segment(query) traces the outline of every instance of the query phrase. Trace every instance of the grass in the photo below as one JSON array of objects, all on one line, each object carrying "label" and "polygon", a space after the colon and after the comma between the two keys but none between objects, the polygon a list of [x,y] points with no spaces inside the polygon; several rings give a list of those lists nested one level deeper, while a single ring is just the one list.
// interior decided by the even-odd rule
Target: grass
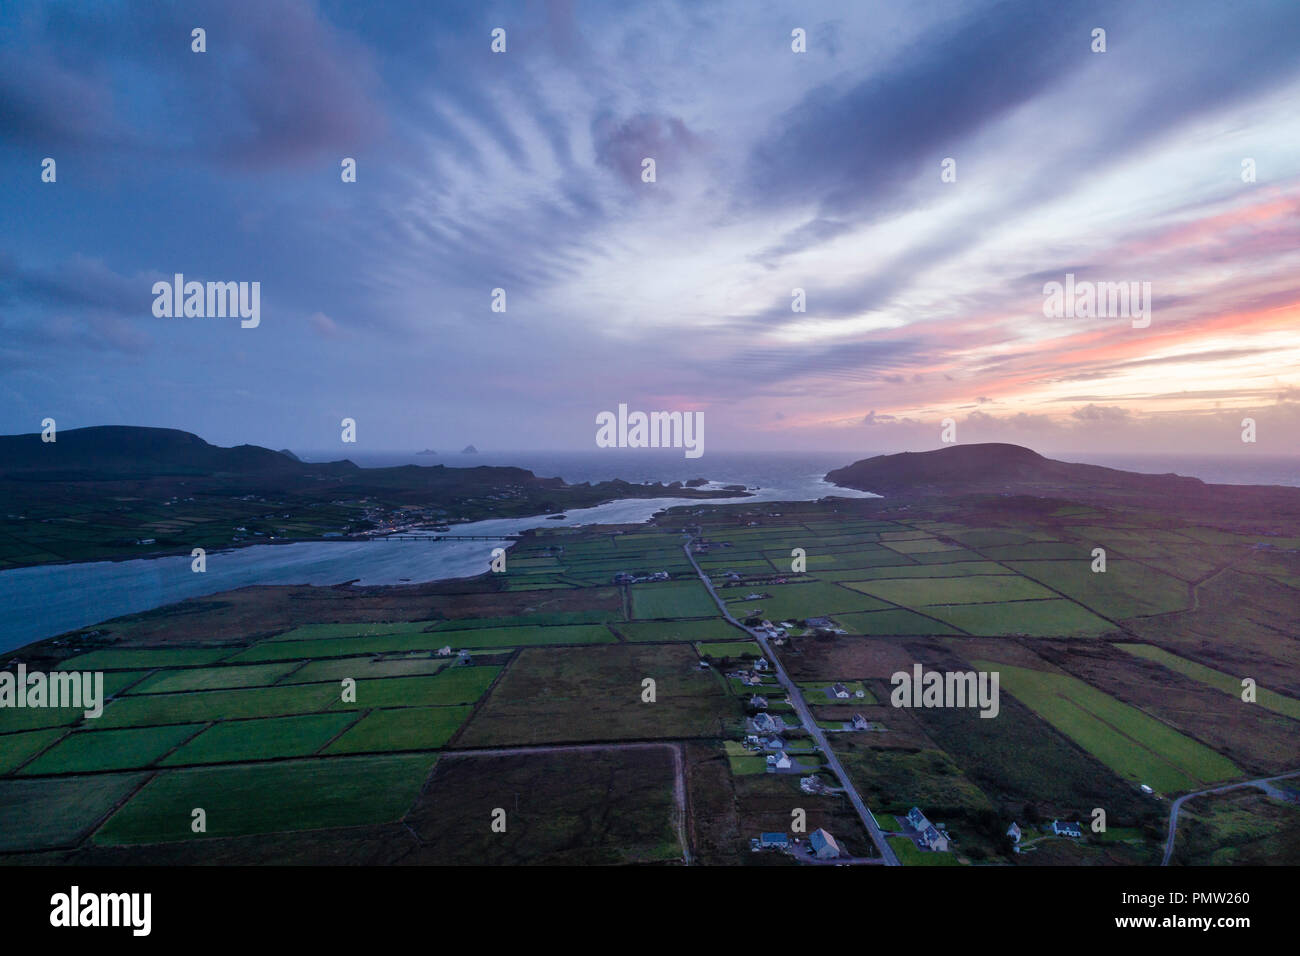
[{"label": "grass", "polygon": [[697,581],[635,584],[631,588],[632,617],[638,619],[655,619],[710,616],[718,613],[717,607],[702,583]]},{"label": "grass", "polygon": [[52,743],[65,733],[65,729],[57,728],[2,735],[0,739],[0,775],[6,774],[20,766],[26,760]]},{"label": "grass", "polygon": [[374,623],[368,622],[344,623],[320,623],[303,625],[277,635],[270,640],[301,640],[385,636],[420,633],[428,629],[437,622],[431,620]]},{"label": "grass", "polygon": [[1091,557],[1083,556],[1074,561],[1008,561],[1009,566],[1018,572],[1033,578],[1112,619],[1118,619],[1183,610],[1189,606],[1188,588],[1184,581],[1136,562],[1112,557],[1108,560],[1106,572],[1091,572]]},{"label": "grass", "polygon": [[[412,855],[412,862],[440,864],[499,865],[595,865],[659,863],[682,860],[682,850],[675,821],[673,756],[667,747],[638,750],[609,750],[492,756],[444,756],[406,821],[424,845]],[[493,832],[489,825],[496,810],[504,810],[505,832]]]},{"label": "grass", "polygon": [[[1116,643],[1116,646],[1134,655],[1160,664],[1178,673],[1223,691],[1240,700],[1242,690],[1241,679],[1179,656],[1152,645],[1142,644]],[[1260,706],[1300,721],[1300,701],[1262,688],[1256,688],[1256,702]]]},{"label": "grass", "polygon": [[736,641],[732,642],[710,643],[701,643],[696,646],[701,657],[712,657],[716,659],[739,659],[743,657],[758,658],[763,656],[761,649],[757,643],[750,641]]},{"label": "grass", "polygon": [[1185,736],[1143,712],[1112,697],[1073,677],[982,661],[972,661],[978,669],[1001,672],[1001,685],[1060,731],[1128,780],[1147,784],[1165,793],[1197,789],[1198,785],[1236,778],[1242,772],[1229,760],[1195,740]]},{"label": "grass", "polygon": [[938,852],[919,849],[912,840],[905,837],[888,837],[887,841],[894,850],[901,863],[906,866],[953,866],[960,865],[953,852]]},{"label": "grass", "polygon": [[450,668],[435,676],[418,676],[363,680],[357,681],[355,702],[347,702],[337,699],[332,708],[357,709],[382,707],[423,706],[469,704],[478,700],[496,677],[501,668],[488,666],[478,667],[459,666]]},{"label": "grass", "polygon": [[622,622],[615,625],[616,629],[630,642],[688,641],[739,639],[745,638],[744,632],[715,616],[708,620]]},{"label": "grass", "polygon": [[0,851],[39,850],[75,845],[87,831],[146,780],[149,774],[133,773],[29,780],[20,778],[0,780]]},{"label": "grass", "polygon": [[92,771],[142,769],[148,766],[201,729],[200,723],[157,727],[111,730],[79,731],[69,735],[26,765],[20,773],[26,775],[87,772]]},{"label": "grass", "polygon": [[211,763],[248,761],[312,755],[357,718],[352,713],[326,713],[320,714],[221,722],[213,725],[162,760],[163,767]]},{"label": "grass", "polygon": [[[728,694],[721,679],[714,670],[700,670],[695,649],[685,644],[647,645],[619,645],[586,648],[526,649],[518,655],[458,738],[458,746],[477,747],[587,741],[730,736],[740,730],[740,703]],[[642,701],[644,679],[655,681],[655,702]]]},{"label": "grass", "polygon": [[339,698],[340,687],[330,684],[205,691],[180,694],[127,696],[110,702],[97,722],[98,727],[111,728],[222,720],[227,719],[278,716],[299,713],[319,712]]},{"label": "grass", "polygon": [[1115,628],[1080,605],[1062,599],[991,604],[939,605],[927,607],[928,613],[975,636],[997,636],[1023,634],[1029,636],[1076,636],[1097,635]]},{"label": "grass", "polygon": [[130,694],[149,693],[163,693],[270,685],[297,666],[293,661],[277,664],[204,668],[191,668],[159,672],[152,675],[130,689]]},{"label": "grass", "polygon": [[[383,756],[296,760],[274,763],[170,770],[159,773],[93,834],[92,842],[102,845],[140,844],[379,823],[396,820],[410,808],[436,759],[430,755]],[[206,833],[196,833],[191,829],[192,811],[201,807],[206,813]]]},{"label": "grass", "polygon": [[967,604],[1005,602],[1053,598],[1052,592],[1040,585],[1019,576],[1005,574],[948,577],[889,579],[858,582],[846,582],[844,586],[881,598],[892,603],[912,607],[922,607],[941,604]]},{"label": "grass", "polygon": [[471,712],[470,706],[439,706],[374,710],[327,747],[324,753],[333,754],[442,748]]},{"label": "grass", "polygon": [[376,660],[371,657],[353,657],[307,663],[281,680],[280,685],[330,681],[340,681],[345,678],[361,679],[436,674],[452,662],[451,658],[436,658],[427,656]]},{"label": "grass", "polygon": [[950,635],[959,633],[955,628],[906,609],[891,609],[872,612],[843,614],[836,615],[835,619],[849,634],[876,635]]},{"label": "grass", "polygon": [[219,648],[122,649],[98,650],[89,652],[65,661],[60,665],[60,670],[110,670],[189,666],[211,664],[232,654],[237,648],[225,647]]},{"label": "grass", "polygon": [[503,648],[557,644],[612,643],[616,638],[602,625],[574,625],[551,627],[531,626],[457,630],[363,638],[341,638],[301,641],[269,641],[258,644],[231,658],[231,662],[246,663],[277,660],[293,660],[374,653],[393,653],[415,651],[432,651],[448,645],[454,649]]},{"label": "grass", "polygon": [[[744,586],[728,588],[719,592],[727,602],[732,615],[742,619],[750,609],[761,609],[761,616],[773,621],[800,619],[830,615],[846,612],[879,610],[888,606],[879,600],[831,582],[808,581],[803,583],[769,586]],[[770,596],[748,601],[744,596],[750,593],[764,593]]]}]

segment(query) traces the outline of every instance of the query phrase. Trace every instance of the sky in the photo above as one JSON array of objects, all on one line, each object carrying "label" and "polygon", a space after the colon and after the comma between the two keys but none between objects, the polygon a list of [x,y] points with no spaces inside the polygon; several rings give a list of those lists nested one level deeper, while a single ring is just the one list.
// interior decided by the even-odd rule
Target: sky
[{"label": "sky", "polygon": [[[904,2],[418,2],[377,5],[301,0],[105,3],[10,0],[0,11],[0,433],[120,423],[185,428],[215,443],[314,449],[595,449],[596,415],[616,408],[703,412],[707,449],[889,451],[938,447],[945,418],[960,442],[1011,441],[1049,453],[1300,454],[1300,4],[1293,0],[1094,2],[911,0]],[[154,315],[154,283],[179,273],[188,280],[260,282],[260,322]],[[1149,324],[1118,316],[1047,315],[1045,287],[1072,275],[1077,283],[1150,283]],[[343,417],[355,420],[356,446],[341,445]],[[1254,419],[1256,442],[1242,442],[1242,419]],[[356,182],[340,176],[344,158],[356,160]],[[193,29],[205,30],[206,52],[192,51]],[[55,182],[41,181],[44,159],[55,159]],[[493,30],[505,30],[505,52],[492,52]],[[505,290],[505,311],[492,311],[493,289]]]}]

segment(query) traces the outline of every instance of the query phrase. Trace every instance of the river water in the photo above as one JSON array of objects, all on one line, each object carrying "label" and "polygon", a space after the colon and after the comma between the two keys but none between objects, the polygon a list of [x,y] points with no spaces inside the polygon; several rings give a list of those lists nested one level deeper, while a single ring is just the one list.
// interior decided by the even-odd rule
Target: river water
[{"label": "river water", "polygon": [[[486,572],[492,548],[510,544],[504,539],[466,542],[384,541],[337,541],[255,545],[207,554],[205,573],[192,572],[189,555],[119,561],[38,566],[0,571],[0,652],[72,630],[190,598],[252,585],[332,585],[354,580],[364,585],[396,585],[471,576]],[[689,472],[721,475],[717,485],[740,484],[759,489],[749,498],[713,499],[710,503],[737,501],[808,500],[830,495],[861,498],[861,493],[827,484],[821,476],[842,462],[842,455],[823,463],[820,456],[801,456],[722,468],[711,462],[707,471],[692,461]],[[495,519],[453,525],[451,534],[508,535],[539,527],[643,522],[663,508],[702,503],[695,498],[621,499],[590,508],[570,511],[562,521],[547,520],[545,516]],[[570,480],[593,480],[567,468]],[[637,477],[659,479],[656,467]]]},{"label": "river water", "polygon": [[[136,613],[189,598],[251,585],[331,585],[353,580],[370,585],[395,585],[470,576],[485,572],[492,548],[509,544],[503,539],[471,542],[412,542],[348,541],[258,545],[208,554],[206,573],[192,573],[188,556],[32,567],[0,571],[0,651],[127,614]],[[477,455],[388,453],[352,456],[363,467],[413,464],[464,467],[476,465],[518,465],[544,477],[559,476],[572,483],[620,478],[631,481],[669,481],[706,477],[721,485],[740,484],[758,491],[747,501],[810,500],[829,495],[859,497],[860,493],[825,483],[823,474],[874,452],[848,455],[842,452],[770,453],[710,453],[702,459],[686,460],[679,450],[609,450],[594,452],[485,452]],[[1176,472],[1218,482],[1300,485],[1300,470],[1295,459],[1260,460],[1101,456],[1086,456],[1093,463],[1153,473]],[[663,507],[697,503],[694,499],[625,499],[570,512],[564,521],[549,521],[543,516],[491,520],[453,525],[453,534],[506,535],[541,526],[641,522]],[[339,455],[302,453],[304,460],[328,460]]]}]

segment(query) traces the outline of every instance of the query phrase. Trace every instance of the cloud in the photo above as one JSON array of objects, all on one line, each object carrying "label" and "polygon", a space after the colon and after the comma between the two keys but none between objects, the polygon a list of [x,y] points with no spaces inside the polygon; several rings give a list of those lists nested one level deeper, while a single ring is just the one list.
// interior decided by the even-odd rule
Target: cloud
[{"label": "cloud", "polygon": [[645,158],[655,159],[657,177],[666,175],[702,149],[702,140],[688,128],[680,118],[643,113],[619,121],[608,115],[597,116],[592,125],[592,135],[596,161],[613,172],[627,185],[637,187],[642,185],[642,163]]}]

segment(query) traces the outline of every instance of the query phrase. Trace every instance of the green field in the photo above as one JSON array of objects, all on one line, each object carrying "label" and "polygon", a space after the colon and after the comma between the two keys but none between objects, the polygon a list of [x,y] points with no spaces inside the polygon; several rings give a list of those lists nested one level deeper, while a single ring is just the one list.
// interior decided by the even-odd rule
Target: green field
[{"label": "green field", "polygon": [[65,733],[64,728],[58,728],[0,735],[0,776],[15,769],[32,756],[52,743]]},{"label": "green field", "polygon": [[502,648],[556,644],[612,643],[615,639],[606,627],[599,625],[574,625],[551,627],[531,626],[457,630],[363,638],[335,638],[300,641],[264,641],[232,657],[230,662],[245,663],[416,651],[433,651],[447,645],[455,649]]},{"label": "green field", "polygon": [[78,842],[95,824],[148,778],[148,773],[130,773],[58,778],[29,779],[15,778],[0,780],[0,851],[33,850],[72,845]]},{"label": "green field", "polygon": [[281,680],[281,685],[342,680],[346,678],[357,679],[425,675],[439,672],[453,662],[454,658],[435,658],[427,654],[417,657],[403,657],[377,660],[372,657],[354,657],[312,662],[305,664]]},{"label": "green field", "polygon": [[956,629],[945,624],[906,609],[890,609],[863,613],[837,614],[834,619],[850,634],[874,635],[949,635],[959,633]]},{"label": "green field", "polygon": [[26,775],[138,769],[146,767],[200,730],[200,723],[135,729],[80,731],[70,734],[24,767],[19,773]]},{"label": "green field", "polygon": [[744,639],[746,634],[717,616],[707,620],[620,622],[614,626],[630,642],[690,642],[704,640]]},{"label": "green field", "polygon": [[[1221,690],[1239,699],[1243,691],[1241,679],[1179,656],[1152,645],[1117,643],[1115,646],[1139,657],[1156,662],[1174,671]],[[1300,721],[1300,701],[1262,688],[1256,688],[1256,702],[1260,706]]]},{"label": "green field", "polygon": [[750,657],[754,658],[763,657],[763,652],[756,642],[735,641],[737,642],[707,643],[701,643],[697,645],[698,652],[703,657],[712,657],[722,659],[738,659],[742,657]]},{"label": "green field", "polygon": [[953,866],[960,865],[953,852],[938,852],[919,849],[913,841],[905,837],[887,837],[888,842],[904,866]]},{"label": "green field", "polygon": [[220,648],[191,648],[96,650],[65,661],[61,664],[61,670],[90,670],[141,669],[163,667],[179,667],[214,663],[234,653],[237,648],[224,647]]},{"label": "green field", "polygon": [[844,586],[881,598],[892,603],[912,607],[923,607],[942,604],[972,604],[1044,599],[1053,598],[1052,592],[1038,584],[1016,575],[1005,574],[953,577],[889,579],[858,582],[845,582]]},{"label": "green field", "polygon": [[1023,634],[1029,636],[1083,636],[1100,634],[1115,628],[1080,605],[1061,599],[991,604],[945,605],[927,607],[927,612],[973,635],[980,636],[995,636]]},{"label": "green field", "polygon": [[474,703],[485,692],[500,671],[498,667],[458,667],[449,668],[436,676],[419,676],[361,680],[357,682],[355,702],[344,702],[336,696],[332,709],[359,709],[389,707],[447,705]]},{"label": "green field", "polygon": [[1091,571],[1091,558],[1082,557],[1075,561],[1007,561],[1008,565],[1020,573],[1035,579],[1110,618],[1117,619],[1182,610],[1190,606],[1187,584],[1181,580],[1134,561],[1111,558],[1104,573]]},{"label": "green field", "polygon": [[978,669],[1001,672],[1001,685],[1042,717],[1123,777],[1167,793],[1197,789],[1199,785],[1232,779],[1242,773],[1232,762],[1197,741],[1183,735],[1145,713],[1067,675],[1026,669],[982,661],[971,661]]},{"label": "green field", "polygon": [[[758,587],[751,589],[744,587],[734,587],[720,591],[733,615],[742,619],[749,610],[761,609],[761,616],[774,622],[832,615],[848,612],[878,610],[886,608],[886,604],[872,597],[831,582],[808,581],[803,583]],[[750,600],[745,597],[748,593],[766,593],[768,597]]]},{"label": "green field", "polygon": [[434,707],[411,707],[373,711],[326,748],[325,752],[330,754],[429,749],[438,749],[444,746],[470,713],[471,706],[438,706]]},{"label": "green field", "polygon": [[248,761],[288,757],[308,756],[315,753],[356,719],[356,715],[349,713],[328,713],[250,720],[226,721],[213,725],[163,760],[162,766],[179,766],[196,764]]},{"label": "green field", "polygon": [[635,584],[631,588],[632,617],[639,619],[685,618],[710,616],[718,614],[718,609],[702,583],[698,581],[690,581]]},{"label": "green field", "polygon": [[[397,819],[411,806],[436,759],[431,755],[385,756],[295,760],[276,763],[170,770],[159,773],[93,834],[93,842],[102,845],[154,843],[384,822]],[[201,807],[206,813],[206,833],[196,833],[191,829],[192,811]]]},{"label": "green field", "polygon": [[226,719],[277,716],[321,711],[339,698],[340,688],[332,683],[276,687],[205,691],[180,694],[126,696],[110,702],[96,723],[96,727],[109,728],[211,721]]},{"label": "green field", "polygon": [[157,672],[131,688],[130,694],[149,693],[167,693],[200,690],[222,689],[271,685],[298,665],[294,661],[277,664],[204,668],[191,668]]}]

